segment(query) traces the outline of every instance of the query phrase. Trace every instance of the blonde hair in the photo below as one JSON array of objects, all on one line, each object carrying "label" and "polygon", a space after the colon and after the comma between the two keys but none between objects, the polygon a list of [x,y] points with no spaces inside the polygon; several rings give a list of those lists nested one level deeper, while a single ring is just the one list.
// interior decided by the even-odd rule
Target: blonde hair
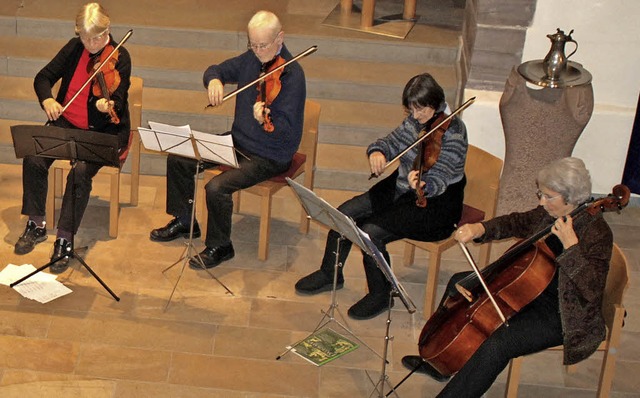
[{"label": "blonde hair", "polygon": [[81,8],[76,17],[75,32],[78,36],[82,33],[91,36],[100,34],[106,31],[110,26],[110,19],[105,9],[99,3],[88,3]]},{"label": "blonde hair", "polygon": [[261,10],[256,13],[250,20],[247,26],[248,30],[259,29],[267,29],[271,30],[274,35],[278,34],[282,30],[282,26],[278,17],[273,13],[269,11]]}]

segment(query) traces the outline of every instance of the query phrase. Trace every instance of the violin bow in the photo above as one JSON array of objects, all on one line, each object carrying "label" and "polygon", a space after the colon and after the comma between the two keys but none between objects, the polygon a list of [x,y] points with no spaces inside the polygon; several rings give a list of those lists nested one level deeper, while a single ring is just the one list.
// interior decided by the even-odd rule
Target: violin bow
[{"label": "violin bow", "polygon": [[[313,45],[303,52],[297,55],[290,60],[268,72],[260,76],[251,82],[242,87],[235,90],[229,93],[222,98],[222,103],[229,99],[237,95],[241,92],[255,84],[265,79],[269,76],[277,71],[298,60],[317,51],[317,45]],[[214,105],[209,104],[204,108],[214,107]]]},{"label": "violin bow", "polygon": [[[391,165],[394,163],[409,151],[419,144],[431,134],[436,131],[447,122],[456,115],[465,109],[469,106],[475,101],[476,97],[474,96],[468,100],[460,106],[438,124],[434,127],[427,133],[420,137],[390,161],[387,162],[383,168],[383,172]],[[373,173],[370,174],[369,179],[380,176]]]},{"label": "violin bow", "polygon": [[116,46],[113,50],[97,68],[95,68],[94,72],[85,82],[80,88],[62,109],[61,113],[64,113],[65,111],[70,105],[77,97],[87,85],[91,82],[101,69],[112,57],[116,52],[128,39],[132,34],[134,30],[130,29],[123,38]]}]

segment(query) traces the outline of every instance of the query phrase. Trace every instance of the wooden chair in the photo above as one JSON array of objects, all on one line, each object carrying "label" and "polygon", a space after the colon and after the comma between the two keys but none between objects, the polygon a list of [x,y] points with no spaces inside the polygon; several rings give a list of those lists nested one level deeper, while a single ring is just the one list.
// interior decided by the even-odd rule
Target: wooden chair
[{"label": "wooden chair", "polygon": [[[129,98],[128,96],[131,127],[131,133],[127,150],[121,156],[121,166],[123,165],[129,153],[131,153],[132,166],[131,171],[131,205],[137,205],[138,199],[140,164],[140,139],[136,130],[141,124],[143,79],[137,77],[130,77]],[[52,165],[49,177],[46,210],[46,219],[47,225],[54,228],[56,220],[55,209],[55,199],[62,196],[63,171],[68,173],[71,164],[67,161],[56,160]],[[121,168],[109,166],[103,166],[98,173],[110,175],[109,237],[116,238],[118,234],[118,224],[120,204],[120,176]]]},{"label": "wooden chair", "polygon": [[[467,182],[464,193],[464,205],[462,217],[458,225],[494,218],[497,201],[500,178],[503,162],[500,158],[496,157],[485,151],[472,145],[469,145],[465,167]],[[425,302],[423,314],[426,320],[430,317],[434,310],[437,291],[438,279],[442,253],[456,244],[453,235],[443,240],[432,242],[427,242],[405,239],[404,262],[405,267],[414,263],[415,247],[429,251],[429,262],[427,279],[425,291]],[[480,246],[480,255],[476,262],[480,268],[489,263],[491,243]]]},{"label": "wooden chair", "polygon": [[[260,223],[259,231],[258,258],[263,261],[268,258],[272,196],[283,187],[288,186],[285,179],[287,177],[294,179],[304,173],[304,179],[303,186],[313,190],[319,120],[321,108],[320,104],[311,100],[306,100],[305,105],[303,130],[302,139],[298,151],[294,156],[291,167],[284,173],[245,189],[241,192],[248,192],[261,197]],[[206,231],[206,205],[204,189],[201,188],[199,202],[204,210],[203,215],[200,219],[201,230]],[[213,177],[225,171],[225,167],[205,170],[203,187]],[[306,234],[309,228],[309,221],[303,208],[302,210],[299,231]],[[240,206],[240,190],[234,194],[234,211],[238,213]]]},{"label": "wooden chair", "polygon": [[[603,300],[603,314],[607,328],[606,339],[598,346],[598,351],[604,351],[597,393],[597,397],[604,398],[609,397],[611,387],[615,372],[615,363],[620,343],[621,333],[624,322],[625,310],[623,303],[623,296],[629,284],[629,272],[627,260],[621,249],[614,244]],[[504,397],[511,398],[517,397],[518,387],[523,357],[518,357],[510,361]],[[548,350],[562,350],[564,346],[557,346]]]}]

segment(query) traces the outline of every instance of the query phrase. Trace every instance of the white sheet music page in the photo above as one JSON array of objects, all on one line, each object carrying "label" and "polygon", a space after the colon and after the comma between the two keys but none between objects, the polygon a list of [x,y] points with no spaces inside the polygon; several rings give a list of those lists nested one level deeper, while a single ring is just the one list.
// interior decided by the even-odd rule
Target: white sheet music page
[{"label": "white sheet music page", "polygon": [[201,158],[212,162],[237,168],[238,166],[236,155],[233,145],[233,140],[231,134],[218,135],[210,133],[206,133],[192,130],[193,137],[195,138],[197,148]]},{"label": "white sheet music page", "polygon": [[[46,303],[56,298],[63,296],[72,292],[72,290],[56,280],[57,276],[46,272],[38,272],[28,279],[15,286],[14,289],[24,297],[42,303]],[[8,286],[18,280],[32,273],[36,268],[31,264],[24,264],[19,266],[14,264],[8,264],[0,273],[0,284]]]},{"label": "white sheet music page", "polygon": [[194,158],[195,154],[191,140],[191,129],[189,125],[179,126],[174,126],[157,122],[149,121],[149,125],[150,129],[140,128],[138,130],[143,144],[146,149],[159,151]]}]

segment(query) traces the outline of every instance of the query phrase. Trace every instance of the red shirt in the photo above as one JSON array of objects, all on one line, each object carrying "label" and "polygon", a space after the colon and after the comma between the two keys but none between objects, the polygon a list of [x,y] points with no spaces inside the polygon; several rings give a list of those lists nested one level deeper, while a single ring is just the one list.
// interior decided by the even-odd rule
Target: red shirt
[{"label": "red shirt", "polygon": [[[89,126],[87,104],[92,84],[87,84],[80,94],[75,99],[64,112],[64,117],[71,123],[78,128],[87,130]],[[90,75],[87,69],[89,61],[89,52],[85,49],[83,51],[68,88],[63,105],[68,103],[71,98],[76,94],[82,85],[86,82]]]}]

